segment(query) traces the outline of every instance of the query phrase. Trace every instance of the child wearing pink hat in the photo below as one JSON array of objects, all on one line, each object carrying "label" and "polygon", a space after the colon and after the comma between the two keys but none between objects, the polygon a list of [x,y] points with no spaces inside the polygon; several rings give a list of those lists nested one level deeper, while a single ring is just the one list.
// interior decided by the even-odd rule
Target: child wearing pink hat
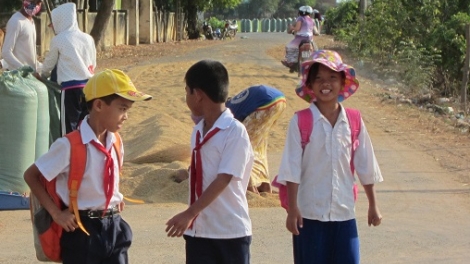
[{"label": "child wearing pink hat", "polygon": [[287,186],[288,203],[286,227],[293,235],[294,263],[359,263],[359,241],[355,217],[355,201],[353,189],[355,184],[354,169],[369,201],[368,224],[375,226],[380,225],[382,217],[377,204],[374,184],[383,181],[380,169],[374,153],[371,141],[363,121],[359,115],[360,129],[354,142],[347,112],[340,102],[352,95],[359,88],[359,83],[351,66],[343,63],[339,54],[330,50],[319,50],[312,55],[312,59],[302,64],[302,80],[295,92],[310,104],[309,108],[313,117],[313,125],[308,144],[302,147],[297,115],[292,118],[289,125],[285,146],[277,180],[279,183]]}]

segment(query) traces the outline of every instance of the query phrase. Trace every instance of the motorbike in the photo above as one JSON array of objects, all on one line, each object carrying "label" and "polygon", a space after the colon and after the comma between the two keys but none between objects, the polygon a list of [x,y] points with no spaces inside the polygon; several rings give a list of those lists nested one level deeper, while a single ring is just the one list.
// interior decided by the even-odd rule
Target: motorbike
[{"label": "motorbike", "polygon": [[311,56],[313,52],[318,50],[318,48],[316,44],[313,40],[309,41],[302,41],[299,45],[299,47],[298,60],[296,64],[298,75],[300,78],[301,74],[301,66],[303,62],[311,58]]},{"label": "motorbike", "polygon": [[208,24],[208,22],[203,22],[203,26],[202,27],[203,33],[206,39],[211,40],[213,40],[215,35],[215,34],[212,29],[211,25]]},{"label": "motorbike", "polygon": [[318,50],[318,47],[316,43],[312,40],[308,41],[307,40],[303,40],[299,45],[298,49],[297,62],[292,64],[286,64],[283,62],[284,66],[288,67],[290,73],[297,72],[299,77],[301,76],[301,66],[303,62],[311,58],[311,56],[313,52]]},{"label": "motorbike", "polygon": [[224,30],[222,38],[225,39],[228,37],[231,39],[235,37],[238,29],[238,25],[236,21],[237,20],[229,21],[227,20],[225,24]]}]

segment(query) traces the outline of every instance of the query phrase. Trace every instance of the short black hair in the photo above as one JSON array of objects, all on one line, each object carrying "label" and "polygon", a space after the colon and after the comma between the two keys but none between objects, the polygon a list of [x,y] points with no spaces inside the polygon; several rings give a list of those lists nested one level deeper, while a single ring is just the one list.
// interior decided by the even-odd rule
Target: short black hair
[{"label": "short black hair", "polygon": [[[311,85],[313,80],[315,80],[316,76],[318,75],[319,67],[320,63],[314,63],[310,68],[310,69],[307,76],[306,84],[309,86]],[[341,71],[341,76],[344,81],[346,77],[346,75],[344,71],[343,71]]]},{"label": "short black hair", "polygon": [[[107,104],[105,105],[110,105],[112,102],[113,101],[118,98],[123,98],[116,94],[113,94],[102,97],[93,99],[87,102],[86,101],[86,105],[89,112],[91,110],[93,106],[93,102],[98,99],[99,99],[105,102]],[[84,100],[85,100],[84,96],[83,99]]]},{"label": "short black hair", "polygon": [[228,72],[221,62],[212,60],[201,60],[193,65],[189,68],[185,75],[186,84],[192,94],[194,89],[199,89],[203,91],[213,102],[218,103],[224,103],[228,97],[229,81]]}]

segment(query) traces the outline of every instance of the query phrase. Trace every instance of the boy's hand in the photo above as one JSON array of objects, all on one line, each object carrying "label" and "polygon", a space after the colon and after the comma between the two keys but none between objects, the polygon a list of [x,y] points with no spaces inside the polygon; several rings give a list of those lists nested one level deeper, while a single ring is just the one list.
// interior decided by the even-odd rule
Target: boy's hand
[{"label": "boy's hand", "polygon": [[302,217],[298,208],[299,207],[294,207],[296,208],[289,208],[287,217],[286,222],[286,227],[291,233],[295,235],[299,235],[299,232],[298,227],[301,228],[303,227],[303,222]]},{"label": "boy's hand", "polygon": [[58,224],[67,232],[73,232],[78,226],[76,222],[75,217],[68,209],[67,209],[60,211],[57,215],[53,216],[53,220]]},{"label": "boy's hand", "polygon": [[167,221],[166,225],[167,225],[165,232],[167,232],[167,236],[170,237],[181,237],[191,224],[196,216],[186,210],[174,216],[174,217]]},{"label": "boy's hand", "polygon": [[372,226],[377,226],[381,224],[382,216],[377,206],[370,206],[368,212],[368,224],[369,226],[374,225]]}]

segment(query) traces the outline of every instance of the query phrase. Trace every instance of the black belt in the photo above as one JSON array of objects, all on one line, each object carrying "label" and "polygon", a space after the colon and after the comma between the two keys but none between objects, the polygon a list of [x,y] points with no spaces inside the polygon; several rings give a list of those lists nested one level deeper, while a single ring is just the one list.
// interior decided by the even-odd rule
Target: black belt
[{"label": "black belt", "polygon": [[101,218],[99,219],[107,218],[111,217],[117,214],[119,214],[119,210],[117,206],[113,206],[115,207],[105,210],[79,210],[79,215],[82,216],[90,218]]}]

